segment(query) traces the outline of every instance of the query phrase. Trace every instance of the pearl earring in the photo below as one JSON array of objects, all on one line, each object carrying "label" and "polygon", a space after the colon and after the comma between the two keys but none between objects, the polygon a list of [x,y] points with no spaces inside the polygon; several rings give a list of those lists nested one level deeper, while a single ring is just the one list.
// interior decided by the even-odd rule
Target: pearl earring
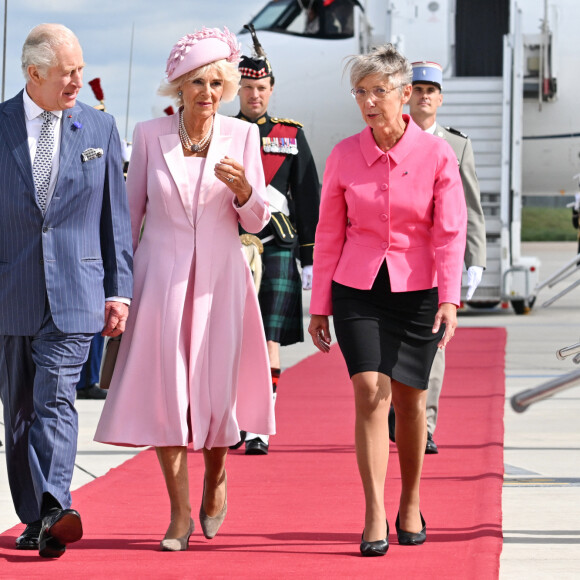
[{"label": "pearl earring", "polygon": [[179,97],[182,97],[183,93],[182,91],[178,91],[178,93],[177,93]]}]

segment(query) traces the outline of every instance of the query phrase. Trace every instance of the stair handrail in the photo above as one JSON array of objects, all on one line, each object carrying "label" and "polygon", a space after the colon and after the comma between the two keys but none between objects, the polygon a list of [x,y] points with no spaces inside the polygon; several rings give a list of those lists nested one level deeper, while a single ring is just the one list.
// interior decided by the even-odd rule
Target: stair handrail
[{"label": "stair handrail", "polygon": [[[579,385],[580,383],[580,368],[571,372],[546,382],[536,387],[524,390],[512,396],[510,400],[511,405],[515,412],[521,413],[527,410],[529,406],[537,402],[547,399],[560,392]],[[559,360],[563,360],[569,356],[575,355],[572,361],[576,364],[580,364],[580,341],[571,345],[562,348],[556,351],[556,356]]]}]

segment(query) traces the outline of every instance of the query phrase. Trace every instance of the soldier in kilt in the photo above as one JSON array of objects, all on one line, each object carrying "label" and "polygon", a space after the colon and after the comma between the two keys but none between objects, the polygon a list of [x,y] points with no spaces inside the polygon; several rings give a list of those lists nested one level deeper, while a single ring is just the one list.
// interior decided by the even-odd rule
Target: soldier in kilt
[{"label": "soldier in kilt", "polygon": [[[254,43],[254,57],[244,56],[238,66],[242,76],[239,95],[241,111],[236,117],[258,125],[261,139],[261,153],[272,218],[269,224],[258,235],[263,245],[263,272],[258,296],[265,330],[271,367],[274,400],[280,375],[280,347],[304,341],[302,305],[302,289],[311,289],[314,240],[319,211],[320,187],[314,160],[300,123],[289,119],[270,117],[266,110],[275,85],[271,67],[251,25],[249,27]],[[245,454],[268,454],[269,442],[267,435],[248,433],[241,436],[245,442]],[[301,267],[300,274],[297,259]]]}]

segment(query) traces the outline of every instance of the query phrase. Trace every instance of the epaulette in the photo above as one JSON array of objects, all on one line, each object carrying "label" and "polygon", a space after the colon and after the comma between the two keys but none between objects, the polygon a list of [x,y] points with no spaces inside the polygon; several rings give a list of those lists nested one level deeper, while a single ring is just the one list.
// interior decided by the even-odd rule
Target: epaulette
[{"label": "epaulette", "polygon": [[464,138],[467,139],[468,137],[467,135],[460,131],[451,127],[448,126],[444,128],[453,134]]},{"label": "epaulette", "polygon": [[289,119],[277,118],[271,117],[270,120],[273,123],[281,123],[286,125],[295,126],[301,128],[303,127],[303,124],[299,122]]}]

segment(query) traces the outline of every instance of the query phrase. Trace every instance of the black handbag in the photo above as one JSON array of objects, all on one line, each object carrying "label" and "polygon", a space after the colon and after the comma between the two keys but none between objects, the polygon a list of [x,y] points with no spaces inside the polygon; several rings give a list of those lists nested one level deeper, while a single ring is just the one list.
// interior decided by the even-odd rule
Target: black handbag
[{"label": "black handbag", "polygon": [[274,240],[279,247],[290,249],[294,248],[298,242],[298,237],[297,232],[287,216],[281,212],[275,212],[271,214],[271,219],[269,223],[274,236]]}]

